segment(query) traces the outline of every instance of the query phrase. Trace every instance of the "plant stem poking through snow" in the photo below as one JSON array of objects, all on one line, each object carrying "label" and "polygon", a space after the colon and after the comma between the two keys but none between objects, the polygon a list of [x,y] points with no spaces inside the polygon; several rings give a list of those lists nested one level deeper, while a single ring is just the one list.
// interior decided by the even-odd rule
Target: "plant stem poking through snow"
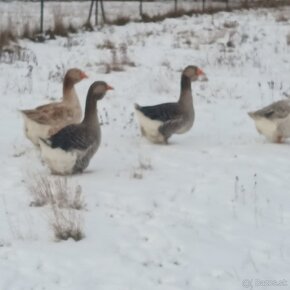
[{"label": "plant stem poking through snow", "polygon": [[40,207],[49,204],[51,211],[49,217],[49,222],[54,234],[56,240],[67,240],[71,238],[76,241],[78,241],[84,238],[83,225],[83,218],[80,210],[85,208],[85,203],[82,194],[82,189],[80,185],[73,187],[69,185],[67,177],[40,175],[32,175],[29,180],[28,187],[33,199],[30,205],[33,206]]},{"label": "plant stem poking through snow", "polygon": [[51,204],[51,211],[52,215],[50,220],[50,224],[52,229],[54,233],[55,239],[58,241],[63,240],[67,240],[71,238],[76,241],[80,241],[85,237],[83,229],[83,219],[80,212],[72,209],[63,209],[59,208],[56,204]]},{"label": "plant stem poking through snow", "polygon": [[68,184],[68,181],[66,177],[58,177],[42,175],[33,175],[30,179],[28,183],[28,188],[33,198],[33,200],[30,205],[32,206],[39,207],[49,204],[55,205],[60,208],[68,208],[73,209],[80,210],[85,208],[85,204],[84,199],[82,193],[82,189],[80,185],[75,186],[75,188]]}]

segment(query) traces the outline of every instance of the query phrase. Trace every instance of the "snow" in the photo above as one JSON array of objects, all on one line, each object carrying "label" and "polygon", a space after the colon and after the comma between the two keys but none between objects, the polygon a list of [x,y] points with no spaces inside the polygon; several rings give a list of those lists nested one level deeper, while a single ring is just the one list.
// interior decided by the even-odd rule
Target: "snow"
[{"label": "snow", "polygon": [[[122,27],[106,27],[95,32],[84,33],[39,44],[26,41],[19,42],[36,58],[10,63],[0,62],[0,91],[2,98],[0,136],[1,159],[0,176],[0,290],[50,289],[87,290],[134,290],[243,289],[243,279],[284,280],[289,283],[290,246],[289,143],[280,145],[270,143],[257,133],[253,122],[246,113],[283,98],[290,93],[289,74],[290,47],[286,42],[286,36],[290,31],[289,22],[277,22],[276,18],[282,11],[261,9],[254,11],[244,11],[166,20],[161,23],[132,23]],[[61,77],[69,67],[80,67],[91,77],[79,83],[76,88],[83,106],[88,88],[94,80],[104,80],[115,88],[99,103],[98,110],[103,123],[101,146],[84,174],[69,177],[69,182],[81,185],[87,206],[83,211],[85,238],[78,242],[72,240],[55,242],[49,223],[49,206],[36,208],[28,206],[32,199],[27,186],[32,173],[49,174],[49,170],[41,162],[37,151],[24,135],[22,118],[18,110],[38,106],[62,95]],[[172,137],[168,146],[151,144],[142,137],[134,113],[134,104],[147,105],[176,100],[179,94],[180,71],[189,64],[198,65],[207,75],[210,81],[193,83],[194,100],[196,115],[195,124],[189,133]],[[118,46],[126,44],[128,57],[136,66],[124,66],[124,71],[104,74],[104,63],[111,63],[110,49],[97,48],[107,40],[113,42],[117,48],[117,58],[123,57]],[[225,28],[224,23],[236,21],[238,25],[234,28]],[[290,9],[283,8],[283,13],[290,15]],[[230,39],[234,47],[226,46]]]}]

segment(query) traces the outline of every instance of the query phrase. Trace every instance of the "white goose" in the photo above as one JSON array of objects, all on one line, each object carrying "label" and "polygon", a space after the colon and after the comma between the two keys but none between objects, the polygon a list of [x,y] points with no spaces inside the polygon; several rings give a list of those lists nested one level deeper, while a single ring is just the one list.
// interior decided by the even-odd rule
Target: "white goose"
[{"label": "white goose", "polygon": [[279,143],[283,143],[286,138],[290,137],[290,100],[280,100],[268,106],[254,112],[249,112],[248,114],[255,122],[256,127],[258,132],[263,135],[268,139],[273,142]]}]

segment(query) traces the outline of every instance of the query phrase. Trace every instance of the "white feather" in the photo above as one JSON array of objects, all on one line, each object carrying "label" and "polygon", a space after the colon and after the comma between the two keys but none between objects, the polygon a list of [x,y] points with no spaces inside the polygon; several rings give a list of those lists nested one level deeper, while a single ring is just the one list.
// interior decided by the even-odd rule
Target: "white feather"
[{"label": "white feather", "polygon": [[59,148],[52,148],[42,140],[39,140],[40,147],[41,151],[41,155],[43,159],[47,164],[53,174],[58,174],[62,175],[71,174],[75,165],[77,158],[78,154],[77,150],[67,152]]},{"label": "white feather", "polygon": [[259,119],[255,119],[255,124],[258,131],[259,132],[267,138],[271,140],[275,140],[277,137],[278,132],[277,131],[277,124],[271,120],[264,118],[257,118]]},{"label": "white feather", "polygon": [[39,138],[47,139],[49,136],[49,131],[51,127],[51,126],[40,124],[30,119],[24,114],[22,112],[22,115],[24,119],[24,132],[26,136],[29,140],[31,140],[34,145],[39,146]]},{"label": "white feather", "polygon": [[163,123],[162,121],[154,120],[151,119],[145,116],[142,112],[137,109],[135,109],[135,112],[138,119],[141,127],[144,131],[145,137],[147,137],[151,142],[156,143],[163,143],[164,141],[164,136],[161,134],[160,133],[158,129]]}]

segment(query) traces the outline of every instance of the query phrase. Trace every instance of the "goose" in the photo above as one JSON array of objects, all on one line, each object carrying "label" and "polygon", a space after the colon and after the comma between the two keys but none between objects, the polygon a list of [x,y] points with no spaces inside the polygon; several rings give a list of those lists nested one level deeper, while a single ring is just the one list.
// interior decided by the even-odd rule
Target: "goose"
[{"label": "goose", "polygon": [[183,70],[181,77],[181,90],[179,100],[176,102],[159,104],[152,106],[141,106],[135,103],[135,112],[140,124],[141,134],[153,143],[168,144],[168,139],[174,134],[183,134],[190,130],[193,125],[195,116],[193,102],[191,87],[191,82],[198,80],[207,80],[206,74],[201,69],[196,66],[190,65]]},{"label": "goose", "polygon": [[35,145],[39,147],[39,138],[46,139],[67,125],[80,122],[82,116],[82,112],[80,103],[74,87],[75,84],[88,77],[84,72],[76,68],[72,68],[66,72],[63,83],[63,97],[61,101],[47,104],[28,110],[21,110],[24,121],[24,129],[26,137]]},{"label": "goose", "polygon": [[283,143],[286,138],[290,137],[290,100],[280,100],[269,105],[259,110],[252,112],[248,112],[248,114],[255,122],[256,128],[259,133],[263,135],[272,142],[279,143]]},{"label": "goose", "polygon": [[101,100],[105,95],[107,91],[114,89],[109,85],[102,81],[95,81],[90,87],[87,94],[84,118],[81,123],[68,125],[46,140],[41,138],[39,142],[40,144],[41,156],[50,169],[52,174],[65,175],[80,173],[84,171],[89,164],[90,160],[96,152],[100,144],[101,138],[101,132],[97,112],[97,101]]}]

